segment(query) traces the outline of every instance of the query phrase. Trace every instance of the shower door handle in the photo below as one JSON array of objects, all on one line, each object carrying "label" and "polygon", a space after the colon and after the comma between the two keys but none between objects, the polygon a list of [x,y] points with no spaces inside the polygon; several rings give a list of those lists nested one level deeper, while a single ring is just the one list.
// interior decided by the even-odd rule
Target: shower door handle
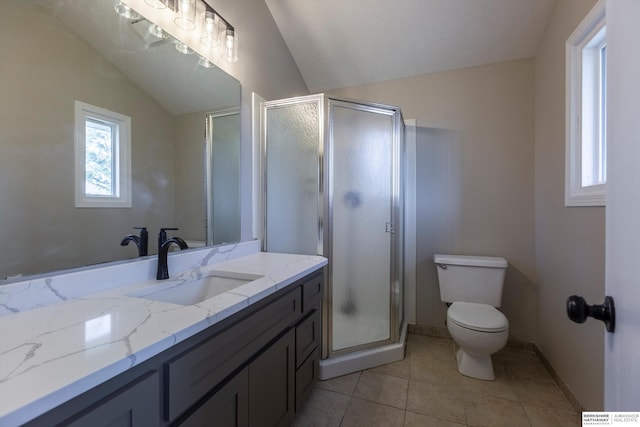
[{"label": "shower door handle", "polygon": [[385,232],[389,233],[394,234],[395,232],[394,222],[386,222],[385,225]]}]

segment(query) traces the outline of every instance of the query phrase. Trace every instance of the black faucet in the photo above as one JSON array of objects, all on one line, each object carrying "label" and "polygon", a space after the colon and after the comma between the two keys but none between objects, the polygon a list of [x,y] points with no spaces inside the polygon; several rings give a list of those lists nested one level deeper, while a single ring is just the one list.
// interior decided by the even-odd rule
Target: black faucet
[{"label": "black faucet", "polygon": [[179,246],[181,250],[188,249],[187,243],[182,239],[178,237],[167,238],[166,230],[177,230],[177,228],[161,228],[158,237],[158,259],[156,280],[164,280],[169,278],[168,267],[168,251],[170,246],[175,243]]},{"label": "black faucet", "polygon": [[138,251],[139,256],[148,256],[148,232],[146,227],[132,227],[135,229],[141,230],[139,236],[134,235],[130,234],[123,238],[120,244],[122,246],[127,246],[131,240],[137,245]]},{"label": "black faucet", "polygon": [[159,252],[161,245],[168,239],[166,231],[169,230],[180,230],[177,228],[160,228],[160,230],[158,236],[158,250]]}]

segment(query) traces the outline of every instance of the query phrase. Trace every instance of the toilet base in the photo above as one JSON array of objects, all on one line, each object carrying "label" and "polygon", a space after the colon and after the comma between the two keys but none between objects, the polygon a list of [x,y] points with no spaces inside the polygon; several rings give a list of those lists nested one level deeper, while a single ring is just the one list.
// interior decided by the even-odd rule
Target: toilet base
[{"label": "toilet base", "polygon": [[457,351],[456,355],[458,371],[463,375],[473,378],[490,381],[495,380],[495,374],[493,368],[491,357],[490,355],[474,355],[464,351],[461,347]]}]

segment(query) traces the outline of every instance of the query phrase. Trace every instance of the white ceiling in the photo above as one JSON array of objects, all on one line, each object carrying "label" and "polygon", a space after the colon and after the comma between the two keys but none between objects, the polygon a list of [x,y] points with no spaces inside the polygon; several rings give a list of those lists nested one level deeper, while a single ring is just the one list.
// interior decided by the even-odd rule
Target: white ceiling
[{"label": "white ceiling", "polygon": [[265,0],[282,35],[310,91],[319,92],[331,89],[524,58],[535,57],[555,0]]}]

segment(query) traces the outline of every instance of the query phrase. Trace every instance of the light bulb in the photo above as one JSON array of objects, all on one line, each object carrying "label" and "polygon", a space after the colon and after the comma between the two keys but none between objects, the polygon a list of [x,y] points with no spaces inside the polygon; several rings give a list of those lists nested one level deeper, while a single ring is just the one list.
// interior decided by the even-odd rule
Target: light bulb
[{"label": "light bulb", "polygon": [[206,46],[211,47],[216,47],[219,42],[218,32],[219,24],[219,17],[212,11],[207,10],[203,16],[202,34],[200,38],[200,42]]},{"label": "light bulb", "polygon": [[231,62],[236,62],[238,59],[238,41],[237,34],[232,27],[228,27],[223,33],[222,47],[221,51],[221,55],[226,61]]},{"label": "light bulb", "polygon": [[174,23],[179,27],[186,30],[194,30],[196,26],[195,24],[196,8],[196,0],[177,0],[176,18],[174,19]]}]

